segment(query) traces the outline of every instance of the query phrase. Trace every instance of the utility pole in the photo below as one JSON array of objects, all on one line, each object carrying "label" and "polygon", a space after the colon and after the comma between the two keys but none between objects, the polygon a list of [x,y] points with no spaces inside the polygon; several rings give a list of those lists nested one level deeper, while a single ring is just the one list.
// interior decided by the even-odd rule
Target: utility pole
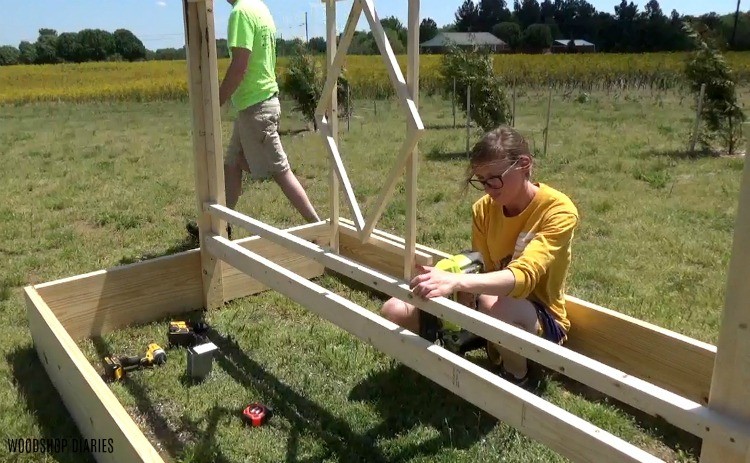
[{"label": "utility pole", "polygon": [[731,46],[734,50],[735,45],[736,29],[737,29],[739,13],[740,3],[741,0],[738,0],[737,3],[736,11],[734,20],[734,24],[731,41]]},{"label": "utility pole", "polygon": [[305,22],[306,40],[306,44],[309,44],[309,40],[308,23],[308,14],[309,13],[305,12]]}]

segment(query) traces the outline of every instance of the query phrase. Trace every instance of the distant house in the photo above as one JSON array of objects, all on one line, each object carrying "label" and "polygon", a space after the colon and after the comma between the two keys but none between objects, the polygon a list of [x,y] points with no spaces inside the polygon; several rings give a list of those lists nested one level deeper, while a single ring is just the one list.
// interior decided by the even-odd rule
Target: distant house
[{"label": "distant house", "polygon": [[505,42],[488,32],[440,32],[433,38],[420,44],[421,53],[444,53],[448,44],[453,44],[461,48],[468,48],[472,49],[475,47],[486,49],[493,53],[498,53],[508,51],[509,47]]},{"label": "distant house", "polygon": [[566,39],[557,39],[559,40],[554,40],[551,49],[553,53],[592,53],[596,51],[595,45],[592,43],[585,40],[577,39],[570,40]]}]

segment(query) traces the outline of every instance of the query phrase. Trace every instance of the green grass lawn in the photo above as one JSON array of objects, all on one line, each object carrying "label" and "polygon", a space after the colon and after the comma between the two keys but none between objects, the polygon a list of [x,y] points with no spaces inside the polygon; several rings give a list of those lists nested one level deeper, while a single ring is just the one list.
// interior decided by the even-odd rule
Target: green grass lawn
[{"label": "green grass lawn", "polygon": [[[166,366],[136,373],[111,389],[159,450],[178,461],[293,461],[298,462],[369,461],[507,462],[564,461],[557,455],[275,292],[232,302],[207,316],[220,349],[212,375],[201,385],[184,381],[185,351],[170,351]],[[4,316],[0,340],[0,428],[2,461],[83,461],[80,454],[10,456],[5,438],[76,437],[75,427],[35,355],[27,325],[21,286],[66,277],[190,248],[183,226],[195,212],[190,110],[185,101],[144,104],[35,105],[0,109],[0,197],[0,307]],[[555,96],[547,156],[536,160],[535,177],[571,195],[583,218],[576,240],[568,293],[713,344],[718,333],[743,158],[691,157],[685,154],[693,114],[688,100],[667,94],[656,100],[644,93],[624,95],[595,94],[586,102]],[[449,252],[465,248],[470,240],[470,206],[479,192],[460,190],[465,164],[465,129],[454,129],[450,104],[425,97],[422,115],[430,128],[420,146],[418,242]],[[372,205],[405,133],[405,122],[395,102],[377,102],[377,117],[372,102],[362,101],[348,131],[346,120],[341,123],[342,152],[365,216]],[[697,440],[660,423],[632,414],[608,399],[592,399],[551,377],[541,393],[546,399],[669,461],[697,461]],[[282,128],[290,160],[322,216],[328,215],[328,163],[318,134],[310,133],[287,101]],[[149,342],[166,342],[165,322],[127,329],[80,345],[95,368],[106,353],[141,354]],[[236,209],[282,228],[302,223],[273,183],[249,184]],[[537,152],[542,152],[546,94],[520,95],[516,126],[528,133]],[[275,415],[269,427],[250,430],[242,426],[237,414],[242,406],[257,399],[274,407]],[[377,227],[402,236],[405,207],[402,183]],[[326,275],[317,282],[373,310],[382,301]],[[231,123],[225,119],[224,134],[227,141]],[[342,200],[341,213],[350,215]]]}]

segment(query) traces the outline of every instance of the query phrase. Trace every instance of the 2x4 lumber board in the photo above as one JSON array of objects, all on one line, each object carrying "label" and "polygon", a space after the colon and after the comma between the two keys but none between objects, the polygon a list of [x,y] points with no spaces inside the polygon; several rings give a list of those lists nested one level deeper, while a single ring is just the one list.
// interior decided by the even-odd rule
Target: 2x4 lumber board
[{"label": "2x4 lumber board", "polygon": [[[724,308],[718,342],[716,359],[709,397],[709,408],[730,414],[746,422],[750,422],[750,359],[750,283],[750,240],[750,164],[746,159],[740,190],[731,257],[728,272]],[[750,451],[723,448],[716,439],[706,439],[703,444],[700,463],[710,463],[714,462],[729,463],[750,461]],[[749,128],[750,124],[744,124],[744,129]]]},{"label": "2x4 lumber board", "polygon": [[362,307],[290,271],[219,236],[213,236],[207,242],[208,250],[231,265],[242,270],[311,311],[408,366],[436,383],[516,428],[521,432],[543,443],[562,455],[577,461],[602,462],[662,462],[658,458],[614,436],[584,420],[506,381],[469,361],[433,344]]},{"label": "2x4 lumber board", "polygon": [[[334,252],[338,252],[339,248],[339,226],[340,204],[339,180],[337,175],[333,159],[329,158],[329,198],[330,220],[330,247]],[[328,73],[332,73],[331,67],[337,52],[337,42],[336,19],[337,13],[335,0],[328,0],[326,3],[326,21],[327,33],[326,37],[327,51],[327,56],[326,60],[328,69]],[[334,141],[338,145],[339,140],[338,123],[338,101],[337,88],[331,88],[330,93],[330,102],[326,116],[330,123],[332,136]]]},{"label": "2x4 lumber board", "polygon": [[[392,234],[379,229],[375,228],[371,234],[370,238],[375,240],[375,242],[380,243],[388,242],[392,245],[397,245],[402,253],[405,248],[405,240],[403,237]],[[417,253],[421,253],[431,256],[435,262],[443,258],[450,257],[451,254],[417,243],[416,243],[415,248]],[[354,225],[350,219],[343,217],[340,218],[340,223],[352,226]],[[398,275],[398,273],[393,273],[392,276]]]},{"label": "2x4 lumber board", "polygon": [[[406,163],[413,155],[418,142],[424,132],[408,129],[407,136],[402,145],[399,155],[395,161],[386,179],[376,202],[376,206],[372,210],[366,221],[365,227],[362,229],[360,237],[363,243],[367,240],[376,226],[379,219],[384,211],[387,204],[394,192],[397,181],[403,170]],[[411,179],[407,177],[407,186]],[[410,188],[416,188],[416,182]],[[416,209],[416,203],[413,208]],[[413,198],[415,202],[417,198]]]},{"label": "2x4 lumber board", "polygon": [[321,116],[318,120],[319,131],[329,155],[329,159],[333,162],[333,166],[343,188],[348,205],[353,216],[357,227],[361,230],[364,226],[364,220],[355,195],[345,167],[341,158],[337,143],[334,138],[333,130],[327,119]]},{"label": "2x4 lumber board", "polygon": [[595,358],[601,362],[632,374],[701,404],[707,404],[711,378],[716,352],[715,346],[708,344],[660,327],[568,295],[566,299],[566,307],[572,328],[566,346],[573,350]]},{"label": "2x4 lumber board", "polygon": [[429,313],[457,324],[486,339],[494,342],[649,414],[661,417],[670,423],[693,434],[704,438],[710,436],[725,446],[746,449],[750,440],[750,426],[709,408],[559,345],[550,342],[534,334],[443,297],[426,300],[413,295],[407,283],[336,254],[331,253],[316,245],[220,205],[206,205],[206,209],[233,224],[244,227],[252,232],[286,247],[290,250],[315,260],[335,271],[367,286],[408,302]]},{"label": "2x4 lumber board", "polygon": [[[355,34],[358,21],[361,14],[362,8],[361,4],[355,0],[353,3],[345,28],[344,32],[338,46],[331,46],[327,45],[328,55],[328,68],[326,78],[319,102],[314,113],[318,118],[323,116],[328,108],[332,106],[332,100],[336,93],[338,78],[349,48]],[[335,41],[328,41],[327,44],[333,45]],[[332,26],[335,27],[335,21]]]},{"label": "2x4 lumber board", "polygon": [[95,439],[99,442],[111,443],[112,453],[94,452],[93,455],[98,462],[139,462],[160,463],[164,461],[95,370],[89,363],[74,341],[57,319],[38,292],[32,287],[25,287],[25,295],[29,326],[37,354],[42,364],[83,437],[87,439]]},{"label": "2x4 lumber board", "polygon": [[[416,249],[417,222],[418,170],[419,153],[417,144],[414,148],[407,164],[405,180],[406,184],[406,197],[407,211],[405,237],[406,244],[403,262],[403,274],[405,279],[409,279],[413,274],[415,266],[414,256]],[[416,108],[419,112],[419,34],[420,0],[409,0],[407,34],[407,84]]]},{"label": "2x4 lumber board", "polygon": [[[203,308],[202,283],[200,276],[200,250],[194,249],[185,252],[112,268],[36,285],[36,289],[74,340],[98,336],[134,324],[147,323],[172,315]],[[322,275],[324,268],[318,262],[293,253],[278,245],[257,236],[236,240],[239,245],[282,263],[296,272],[311,278]],[[237,270],[223,265],[226,301],[260,292],[268,288]],[[328,244],[328,227],[325,221],[288,229],[290,233],[323,246]]]},{"label": "2x4 lumber board", "polygon": [[355,0],[355,3],[360,2],[370,25],[375,40],[377,44],[384,62],[390,78],[405,114],[407,121],[410,125],[411,130],[421,131],[425,129],[414,100],[410,93],[392,48],[376,11],[372,0]]},{"label": "2x4 lumber board", "polygon": [[[686,398],[704,405],[708,403],[708,395],[716,350],[714,346],[580,299],[566,295],[566,308],[573,327],[566,345],[570,349],[620,370],[646,380]],[[368,256],[341,251],[346,256],[392,275],[399,274],[382,267]],[[403,245],[403,238],[376,229],[373,233],[373,239],[382,238]],[[448,253],[418,244],[417,249],[432,255],[435,261],[449,256]],[[342,225],[351,223],[347,219],[341,218]]]},{"label": "2x4 lumber board", "polygon": [[[201,209],[202,202],[209,201],[225,204],[223,166],[221,143],[221,126],[218,102],[218,72],[215,48],[213,1],[208,0],[198,3],[184,3],[184,25],[187,53],[189,98],[192,106],[194,165],[195,175],[197,212],[201,249],[206,232],[221,234],[226,232],[220,220],[203,213]],[[206,253],[202,253],[200,275],[203,282],[203,298],[205,307],[219,307],[224,301],[221,263]]]},{"label": "2x4 lumber board", "polygon": [[[404,248],[404,244],[388,243],[382,239],[371,238],[365,243],[361,242],[356,231],[351,225],[342,223],[340,226],[340,254],[349,255],[355,255],[363,257],[363,261],[389,274],[400,274],[402,271]],[[414,252],[414,260],[416,264],[423,265],[433,265],[433,260],[431,256],[420,251]]]}]

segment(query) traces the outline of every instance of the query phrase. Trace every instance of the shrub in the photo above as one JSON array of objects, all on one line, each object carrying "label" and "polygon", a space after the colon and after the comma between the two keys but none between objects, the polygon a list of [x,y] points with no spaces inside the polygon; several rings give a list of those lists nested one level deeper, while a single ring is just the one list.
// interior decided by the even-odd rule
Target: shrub
[{"label": "shrub", "polygon": [[[305,45],[297,46],[297,48],[289,61],[281,83],[281,90],[293,98],[296,102],[295,108],[304,116],[307,121],[312,123],[317,132],[318,127],[315,118],[315,110],[320,99],[325,81],[324,69]],[[348,81],[343,73],[338,79],[337,87],[338,103],[338,110],[346,113],[351,109],[347,107],[347,95]]]},{"label": "shrub", "polygon": [[452,94],[454,78],[456,83],[456,97],[461,108],[466,112],[467,87],[471,87],[471,111],[470,118],[476,122],[483,130],[488,131],[500,125],[508,123],[511,117],[509,104],[500,79],[495,76],[493,69],[493,58],[488,52],[476,50],[465,50],[455,46],[449,46],[447,52],[443,57],[441,66],[444,92],[448,95]]},{"label": "shrub", "polygon": [[685,69],[685,73],[694,94],[699,95],[702,84],[706,85],[704,100],[700,118],[705,122],[706,130],[701,136],[701,145],[710,146],[717,138],[730,155],[734,153],[741,139],[741,126],[746,117],[737,101],[736,88],[736,78],[731,68],[720,51],[718,45],[707,30],[699,31],[686,21],[683,28],[693,42],[696,48],[689,56]]}]

